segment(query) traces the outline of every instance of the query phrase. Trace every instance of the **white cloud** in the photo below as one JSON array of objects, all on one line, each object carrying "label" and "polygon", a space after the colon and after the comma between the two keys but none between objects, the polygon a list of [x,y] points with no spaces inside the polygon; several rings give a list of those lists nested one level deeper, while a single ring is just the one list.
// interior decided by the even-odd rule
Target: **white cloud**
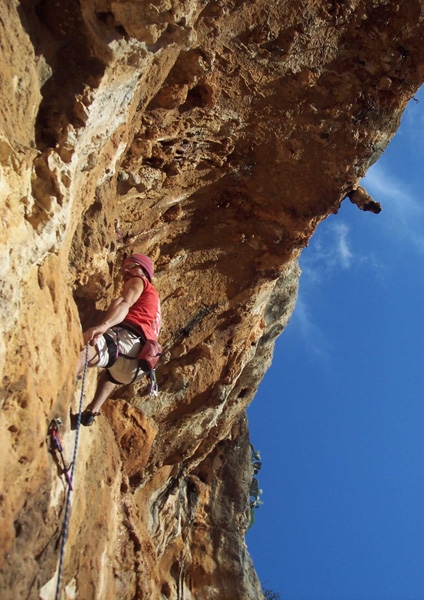
[{"label": "white cloud", "polygon": [[351,228],[341,216],[337,215],[331,217],[319,226],[310,242],[310,246],[302,252],[300,263],[302,271],[299,295],[293,317],[294,324],[298,329],[299,335],[307,345],[309,352],[320,358],[325,366],[330,366],[334,350],[333,341],[314,323],[317,291],[317,287],[321,287],[325,294],[331,294],[332,281],[338,279],[340,273],[364,267],[368,270],[372,270],[374,275],[380,278],[384,276],[384,270],[373,255],[369,253],[365,254],[354,249]]},{"label": "white cloud", "polygon": [[292,325],[298,328],[301,337],[307,346],[310,353],[311,353],[320,358],[326,363],[330,361],[331,347],[329,341],[320,329],[313,321],[310,316],[308,307],[302,292],[299,292],[294,313],[291,321]]},{"label": "white cloud", "polygon": [[[381,202],[383,210],[379,217],[375,227],[366,227],[360,232],[350,229],[357,226],[357,219],[349,225],[344,214],[330,217],[318,227],[307,248],[302,253],[300,261],[302,272],[299,295],[292,319],[300,337],[308,347],[309,352],[320,358],[324,367],[330,367],[337,343],[316,325],[319,311],[315,311],[316,304],[317,286],[322,288],[325,294],[331,294],[331,282],[347,271],[367,270],[366,275],[376,278],[385,286],[391,282],[390,276],[391,268],[387,253],[388,247],[393,246],[397,252],[408,247],[420,255],[424,252],[424,204],[421,199],[420,173],[416,173],[416,160],[407,162],[410,153],[399,150],[395,168],[381,166],[381,160],[369,170],[362,184],[377,202]],[[424,147],[424,117],[415,110],[405,113],[401,134],[413,139],[420,137],[419,144],[414,144],[414,160]],[[424,105],[424,86],[420,92],[420,100]],[[363,273],[357,273],[358,277],[363,281]],[[363,214],[364,220],[371,215]]]},{"label": "white cloud", "polygon": [[319,358],[326,366],[330,367],[333,350],[331,341],[314,322],[314,303],[308,299],[316,297],[317,289],[317,284],[324,282],[327,288],[329,280],[335,279],[338,273],[352,268],[358,259],[354,255],[350,238],[350,227],[338,216],[331,218],[319,226],[310,242],[309,247],[303,251],[300,262],[302,271],[299,294],[292,319],[293,325],[298,328],[299,336],[307,346],[309,352]]},{"label": "white cloud", "polygon": [[345,270],[351,267],[353,255],[349,248],[348,241],[348,234],[349,230],[347,226],[343,223],[336,223],[334,226],[335,239],[336,245],[336,253],[335,255],[336,259]]},{"label": "white cloud", "polygon": [[350,269],[354,261],[354,256],[350,246],[349,233],[349,227],[344,221],[334,221],[324,225],[322,229],[318,228],[311,241],[309,248],[303,252],[301,262],[304,278],[313,281],[319,281],[331,275],[334,271]]},{"label": "white cloud", "polygon": [[415,211],[420,208],[416,201],[407,189],[407,185],[399,179],[389,174],[381,165],[377,163],[370,168],[363,180],[363,184],[374,197],[377,196],[385,205],[389,202],[391,207],[401,214],[406,214],[411,211]]},{"label": "white cloud", "polygon": [[377,164],[370,168],[362,184],[377,202],[381,202],[383,208],[382,217],[386,227],[391,237],[391,242],[397,241],[411,246],[420,253],[424,252],[424,208],[420,199],[408,183],[393,175],[377,163]]}]

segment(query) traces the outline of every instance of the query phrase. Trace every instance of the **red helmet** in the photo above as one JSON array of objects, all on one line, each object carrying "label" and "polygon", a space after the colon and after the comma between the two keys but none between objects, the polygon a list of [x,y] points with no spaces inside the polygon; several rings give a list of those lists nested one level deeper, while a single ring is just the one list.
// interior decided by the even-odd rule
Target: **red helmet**
[{"label": "red helmet", "polygon": [[125,262],[131,261],[140,265],[146,273],[147,276],[150,282],[152,281],[154,271],[153,268],[153,264],[151,260],[146,256],[139,254],[134,254],[125,259]]}]

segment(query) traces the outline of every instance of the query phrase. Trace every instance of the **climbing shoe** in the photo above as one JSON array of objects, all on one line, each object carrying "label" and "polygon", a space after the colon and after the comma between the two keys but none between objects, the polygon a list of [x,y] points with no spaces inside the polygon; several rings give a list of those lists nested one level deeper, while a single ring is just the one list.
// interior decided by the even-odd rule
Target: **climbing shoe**
[{"label": "climbing shoe", "polygon": [[91,410],[87,409],[81,414],[81,424],[84,426],[90,426],[93,424],[95,417],[99,415],[101,413],[97,412],[93,413]]}]

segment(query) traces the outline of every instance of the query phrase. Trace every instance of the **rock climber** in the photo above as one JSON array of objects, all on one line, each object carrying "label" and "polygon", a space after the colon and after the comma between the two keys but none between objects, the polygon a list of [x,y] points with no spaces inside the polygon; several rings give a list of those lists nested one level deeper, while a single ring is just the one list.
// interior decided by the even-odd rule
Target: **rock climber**
[{"label": "rock climber", "polygon": [[157,340],[161,322],[161,312],[159,296],[152,283],[153,273],[153,263],[146,255],[134,254],[125,259],[122,269],[124,284],[122,294],[112,301],[100,324],[92,327],[83,332],[84,343],[88,349],[81,350],[78,361],[77,375],[81,374],[88,359],[88,367],[102,367],[106,369],[100,374],[94,398],[81,415],[81,423],[85,426],[91,426],[101,407],[119,385],[132,383],[142,378],[145,373],[141,368],[138,358],[142,346],[145,340]]}]

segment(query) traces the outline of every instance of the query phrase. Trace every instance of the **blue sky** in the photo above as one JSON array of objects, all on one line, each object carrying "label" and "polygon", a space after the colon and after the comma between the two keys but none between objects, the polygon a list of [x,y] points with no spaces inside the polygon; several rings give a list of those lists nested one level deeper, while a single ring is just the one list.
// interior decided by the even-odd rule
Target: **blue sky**
[{"label": "blue sky", "polygon": [[362,184],[383,207],[381,214],[363,213],[347,199],[339,212],[320,225],[300,261],[302,270],[298,303],[288,327],[277,342],[272,366],[266,375],[248,412],[252,444],[261,452],[263,467],[258,475],[264,503],[255,513],[255,523],[246,540],[262,584],[280,594],[280,600],[424,600],[424,374],[423,370],[424,272],[424,205],[422,201],[424,145],[424,89],[420,90],[404,112],[401,127],[380,160],[369,170]]}]

